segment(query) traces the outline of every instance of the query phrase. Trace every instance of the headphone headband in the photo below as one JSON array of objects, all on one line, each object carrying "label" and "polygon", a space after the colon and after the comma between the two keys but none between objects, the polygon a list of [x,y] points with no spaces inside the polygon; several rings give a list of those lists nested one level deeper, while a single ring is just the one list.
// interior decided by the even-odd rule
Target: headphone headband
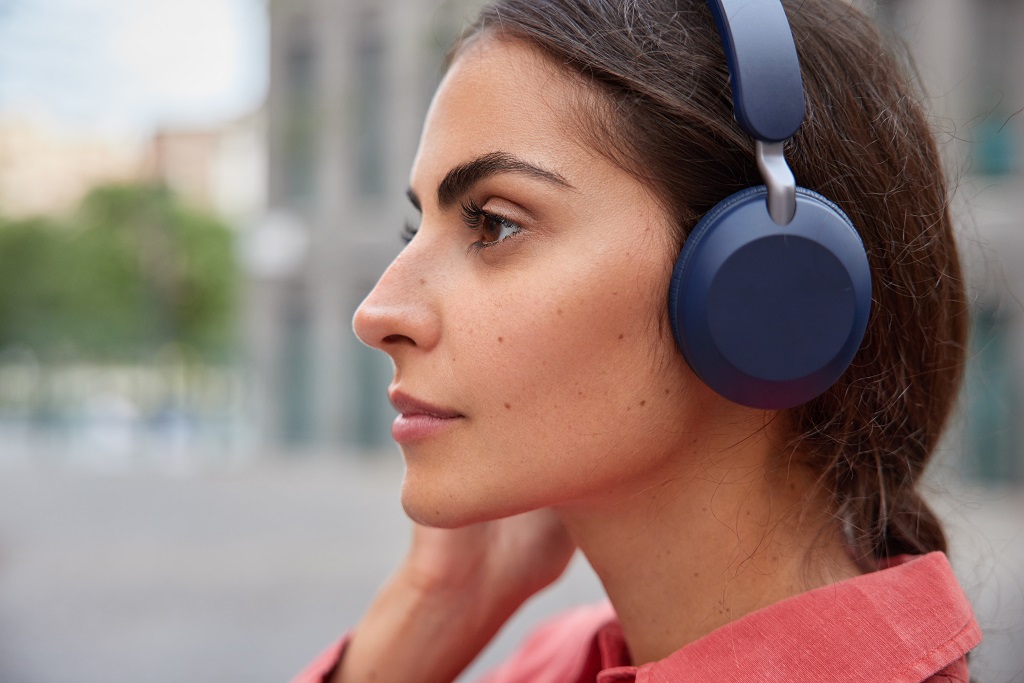
[{"label": "headphone headband", "polygon": [[734,113],[737,121],[754,139],[765,142],[782,142],[793,136],[803,122],[805,102],[797,54],[788,20],[779,0],[707,0],[726,53],[734,101]]},{"label": "headphone headband", "polygon": [[841,377],[853,359],[863,339],[871,309],[871,271],[859,233],[839,207],[818,194],[798,187],[784,156],[784,143],[798,131],[804,119],[804,95],[796,48],[781,0],[708,0],[727,56],[737,123],[755,139],[754,154],[766,186],[749,188],[722,200],[700,220],[687,237],[673,273],[668,297],[670,319],[679,349],[697,376],[717,393],[734,402],[762,409],[779,409],[799,405],[823,393]]}]

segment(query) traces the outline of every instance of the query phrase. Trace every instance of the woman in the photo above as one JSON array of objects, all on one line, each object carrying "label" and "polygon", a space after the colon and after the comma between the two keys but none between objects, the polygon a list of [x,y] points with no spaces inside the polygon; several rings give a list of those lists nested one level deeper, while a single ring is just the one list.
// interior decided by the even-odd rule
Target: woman
[{"label": "woman", "polygon": [[[797,109],[803,124],[785,147],[766,136],[755,160],[748,116],[732,105],[747,45],[731,46],[723,6],[694,0],[496,0],[458,43],[429,112],[412,171],[409,198],[422,213],[421,223],[355,316],[360,340],[391,355],[396,369],[388,395],[399,414],[392,431],[407,460],[401,502],[417,526],[409,553],[353,633],[300,675],[299,681],[452,681],[526,599],[559,577],[576,547],[588,558],[611,604],[573,611],[546,624],[489,681],[967,680],[966,655],[981,635],[945,559],[942,526],[914,490],[954,402],[963,367],[966,303],[937,152],[911,90],[868,21],[841,0],[784,2],[801,66],[805,102]],[[779,226],[787,223],[785,192],[773,195],[781,150],[801,185],[829,197],[856,225],[869,269],[870,309],[854,308],[849,358],[812,394],[781,400],[770,390],[748,400],[716,385],[692,358],[671,306],[692,286],[672,275],[681,249],[700,218],[728,194],[762,183],[761,161],[771,199],[758,199]],[[746,315],[711,302],[711,313],[731,322]],[[714,18],[722,25],[734,72],[730,74]]]}]

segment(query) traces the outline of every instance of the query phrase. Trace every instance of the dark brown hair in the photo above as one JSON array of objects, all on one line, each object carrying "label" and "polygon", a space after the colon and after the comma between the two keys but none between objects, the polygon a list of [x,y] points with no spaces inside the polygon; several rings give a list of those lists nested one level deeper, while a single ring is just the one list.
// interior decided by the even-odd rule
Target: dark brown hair
[{"label": "dark brown hair", "polygon": [[[873,273],[873,306],[865,339],[851,367],[827,393],[788,412],[796,452],[805,455],[828,492],[852,555],[865,570],[875,569],[887,556],[947,549],[942,526],[915,488],[955,402],[962,372],[967,321],[965,296],[948,207],[947,190],[935,144],[911,82],[888,53],[874,24],[842,0],[784,0],[799,54],[806,95],[806,122],[785,148],[798,184],[826,195],[847,213],[863,238]],[[489,33],[534,44],[596,93],[583,115],[600,150],[653,189],[678,225],[680,244],[700,216],[728,194],[761,182],[752,154],[753,142],[734,121],[724,53],[704,0],[497,0],[484,9],[462,41]]]}]

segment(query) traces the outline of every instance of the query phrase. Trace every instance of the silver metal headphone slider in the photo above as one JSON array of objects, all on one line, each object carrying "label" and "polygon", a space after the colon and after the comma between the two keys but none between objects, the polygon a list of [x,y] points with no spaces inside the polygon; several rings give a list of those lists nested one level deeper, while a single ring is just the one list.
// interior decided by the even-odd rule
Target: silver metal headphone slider
[{"label": "silver metal headphone slider", "polygon": [[781,226],[787,225],[793,220],[796,210],[796,185],[795,178],[785,159],[783,150],[784,142],[766,142],[758,140],[756,144],[756,161],[767,189],[768,213],[775,223]]}]

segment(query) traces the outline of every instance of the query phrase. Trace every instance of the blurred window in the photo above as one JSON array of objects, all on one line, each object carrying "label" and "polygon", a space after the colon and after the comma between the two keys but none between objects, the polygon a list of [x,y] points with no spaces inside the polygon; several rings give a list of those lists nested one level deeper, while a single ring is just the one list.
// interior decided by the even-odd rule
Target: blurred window
[{"label": "blurred window", "polygon": [[892,32],[898,32],[901,28],[899,24],[898,5],[900,4],[899,0],[876,0],[872,9],[872,13],[877,23],[884,28]]},{"label": "blurred window", "polygon": [[965,456],[965,475],[984,483],[997,483],[1022,480],[1020,437],[1015,416],[1020,415],[1020,383],[1012,365],[1009,320],[996,306],[980,305],[973,312],[973,322],[966,385],[967,452]]},{"label": "blurred window", "polygon": [[1024,15],[1021,11],[1019,0],[977,0],[975,12],[977,18],[973,39],[977,74],[974,80],[976,116],[971,137],[974,143],[972,149],[972,172],[992,176],[1005,175],[1015,172],[1018,166],[1019,122],[1022,94],[1015,82],[1019,77],[1015,68],[1021,59],[1014,53],[1019,50],[1017,33]]},{"label": "blurred window", "polygon": [[291,31],[285,59],[286,101],[285,137],[283,146],[286,201],[295,208],[307,208],[311,205],[315,188],[315,159],[317,128],[316,103],[316,52],[309,31],[301,24],[297,24]]},{"label": "blurred window", "polygon": [[284,313],[284,340],[281,359],[282,413],[281,437],[284,443],[290,445],[301,445],[309,443],[313,437],[313,380],[311,323],[308,311],[302,300],[303,294],[301,290],[295,290]]},{"label": "blurred window", "polygon": [[386,168],[387,148],[385,131],[388,124],[388,113],[386,99],[386,40],[381,14],[375,10],[367,10],[360,17],[355,49],[356,77],[356,105],[357,187],[362,196],[383,197],[386,187]]}]

